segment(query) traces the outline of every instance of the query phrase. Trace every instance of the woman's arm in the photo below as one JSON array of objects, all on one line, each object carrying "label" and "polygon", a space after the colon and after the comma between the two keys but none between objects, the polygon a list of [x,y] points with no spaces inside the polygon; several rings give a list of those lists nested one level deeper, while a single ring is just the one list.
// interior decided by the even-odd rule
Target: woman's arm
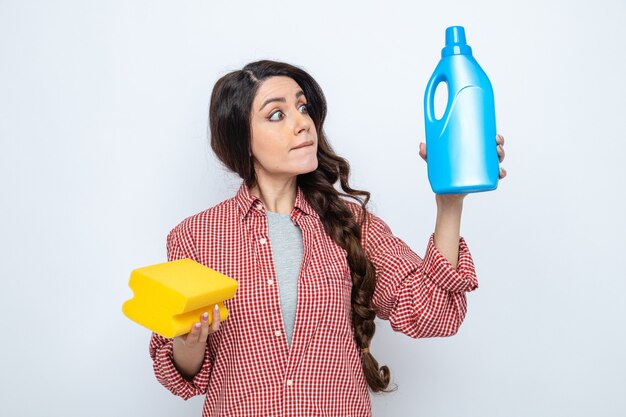
[{"label": "woman's arm", "polygon": [[[436,195],[437,215],[435,231],[430,237],[423,260],[400,239],[393,235],[389,227],[375,215],[368,213],[369,220],[363,229],[362,243],[368,257],[374,265],[376,273],[376,286],[372,303],[379,318],[389,320],[393,329],[404,333],[412,337],[426,337],[449,336],[455,334],[463,321],[467,310],[466,292],[472,291],[478,287],[475,270],[469,249],[464,239],[460,237],[460,224],[464,195]],[[500,162],[504,159],[503,138],[499,135],[496,140]],[[420,156],[426,160],[425,144],[420,145]],[[501,168],[500,179],[507,173]],[[357,204],[353,208],[358,209]]]},{"label": "woman's arm", "polygon": [[[200,321],[200,329],[194,325],[188,335],[169,339],[153,333],[150,341],[149,352],[152,359],[155,375],[158,381],[174,394],[186,399],[196,395],[206,394],[212,363],[206,338],[212,329],[208,322],[208,317],[201,316]],[[194,242],[185,222],[172,229],[167,238],[167,249],[169,261],[185,258],[196,259]],[[219,324],[219,318],[215,323]]]},{"label": "woman's arm", "polygon": [[458,263],[455,269],[434,244],[434,232],[429,238],[424,258],[420,258],[406,243],[392,233],[388,225],[381,219],[368,211],[368,222],[363,228],[362,243],[368,257],[374,266],[376,274],[376,285],[372,301],[372,305],[378,317],[389,321],[393,329],[415,338],[451,336],[457,332],[466,315],[467,305],[465,293],[476,289],[478,285],[471,255],[465,241],[461,237],[457,242]]},{"label": "woman's arm", "polygon": [[[460,227],[463,204],[463,200],[467,194],[455,194],[451,195],[436,195],[437,215],[434,236],[434,241],[435,245],[439,251],[450,263],[455,269],[458,264],[458,253],[460,234]],[[504,139],[499,133],[496,137],[497,152],[500,164],[504,160],[505,154],[503,149]],[[426,145],[422,142],[419,147],[419,155],[427,162],[426,149]],[[503,179],[506,175],[506,170],[500,168],[499,178]]]},{"label": "woman's arm", "polygon": [[216,304],[212,312],[212,320],[209,325],[208,312],[205,312],[200,318],[199,322],[194,323],[189,333],[173,338],[173,361],[174,365],[184,378],[191,381],[202,368],[205,358],[205,349],[208,335],[219,330],[220,320],[219,310]]}]

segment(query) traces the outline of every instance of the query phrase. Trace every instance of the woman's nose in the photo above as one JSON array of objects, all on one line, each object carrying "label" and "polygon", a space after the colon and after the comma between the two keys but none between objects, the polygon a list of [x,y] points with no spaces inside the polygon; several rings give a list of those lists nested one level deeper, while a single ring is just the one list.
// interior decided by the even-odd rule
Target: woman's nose
[{"label": "woman's nose", "polygon": [[307,131],[310,129],[311,125],[312,122],[310,117],[306,113],[302,113],[298,111],[297,113],[296,111],[295,122],[295,126],[294,130],[296,135],[302,132],[303,131]]}]

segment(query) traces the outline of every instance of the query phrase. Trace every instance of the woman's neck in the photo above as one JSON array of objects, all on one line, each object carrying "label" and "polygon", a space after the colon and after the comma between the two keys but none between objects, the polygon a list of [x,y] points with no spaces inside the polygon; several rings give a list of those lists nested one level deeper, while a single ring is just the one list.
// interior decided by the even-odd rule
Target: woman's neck
[{"label": "woman's neck", "polygon": [[287,181],[273,180],[257,180],[257,184],[250,189],[251,194],[260,198],[267,210],[271,212],[286,214],[290,214],[295,204],[297,184],[296,177],[293,177]]}]

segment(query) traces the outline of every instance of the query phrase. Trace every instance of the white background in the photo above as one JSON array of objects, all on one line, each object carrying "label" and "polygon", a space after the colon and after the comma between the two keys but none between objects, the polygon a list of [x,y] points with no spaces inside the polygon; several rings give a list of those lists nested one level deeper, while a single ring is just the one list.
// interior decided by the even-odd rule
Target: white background
[{"label": "white background", "polygon": [[390,224],[394,232],[421,254],[434,227],[435,203],[417,147],[424,136],[422,99],[425,86],[440,57],[446,26],[463,25],[475,56],[494,85],[498,130],[506,138],[508,176],[494,192],[471,195],[466,199],[462,229],[476,263],[481,288],[468,295],[469,314],[456,337],[415,340],[391,331],[388,324],[380,321],[371,351],[392,369],[396,393],[373,397],[374,416],[480,417],[527,416],[614,416],[626,414],[626,368],[624,240],[626,206],[623,199],[626,114],[626,59],[624,55],[626,8],[624,1],[457,1],[409,2],[379,1],[255,2],[196,0],[174,1],[0,1],[0,124],[1,340],[0,415],[9,416],[201,416],[202,397],[184,402],[161,387],[153,376],[147,346],[150,333],[121,315],[121,304],[132,295],[127,285],[131,269],[165,260],[165,235],[177,222],[232,195],[240,182],[217,164],[207,143],[207,107],[213,83],[222,75],[259,58],[278,59],[304,67],[322,85],[330,105],[326,131],[336,151],[353,164],[352,185],[372,191],[372,210]]}]

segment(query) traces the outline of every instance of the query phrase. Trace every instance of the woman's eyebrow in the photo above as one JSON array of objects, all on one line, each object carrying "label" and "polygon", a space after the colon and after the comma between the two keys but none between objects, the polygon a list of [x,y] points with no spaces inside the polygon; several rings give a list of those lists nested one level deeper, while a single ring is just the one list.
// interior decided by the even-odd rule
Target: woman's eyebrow
[{"label": "woman's eyebrow", "polygon": [[[274,98],[271,98],[266,100],[263,104],[259,110],[260,111],[268,104],[274,102],[280,102],[285,103],[286,99],[282,97],[278,97]],[[296,93],[295,98],[297,99],[305,94],[302,90],[301,90]]]}]

